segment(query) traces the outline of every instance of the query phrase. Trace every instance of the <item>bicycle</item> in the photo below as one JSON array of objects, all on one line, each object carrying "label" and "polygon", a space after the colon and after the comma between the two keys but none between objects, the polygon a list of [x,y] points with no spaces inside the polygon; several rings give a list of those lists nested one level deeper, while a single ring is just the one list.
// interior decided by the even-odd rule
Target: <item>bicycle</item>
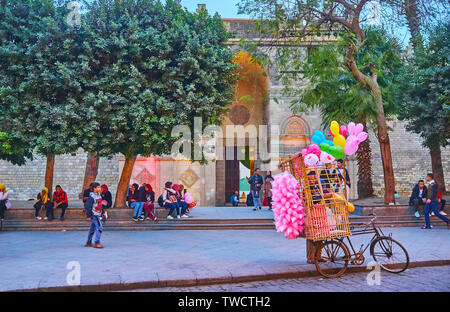
[{"label": "bicycle", "polygon": [[[358,265],[362,265],[365,260],[364,253],[370,246],[370,253],[376,262],[385,270],[392,273],[400,273],[406,270],[409,265],[409,256],[405,248],[398,242],[392,238],[392,232],[387,237],[375,222],[377,216],[376,215],[367,223],[353,223],[356,224],[362,224],[366,226],[361,230],[352,230],[352,235],[375,234],[365,247],[363,243],[357,253],[354,248],[349,236],[330,240],[321,241],[316,249],[315,256],[315,265],[319,273],[323,276],[329,278],[335,278],[341,276],[347,269],[349,263]],[[346,237],[351,248],[351,252],[344,240]]]}]

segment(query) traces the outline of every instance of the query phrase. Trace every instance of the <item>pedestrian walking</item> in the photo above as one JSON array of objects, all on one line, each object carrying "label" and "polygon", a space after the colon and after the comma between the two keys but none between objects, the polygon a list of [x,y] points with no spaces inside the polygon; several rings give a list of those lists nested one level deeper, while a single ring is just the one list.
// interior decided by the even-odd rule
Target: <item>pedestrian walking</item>
[{"label": "pedestrian walking", "polygon": [[436,216],[448,224],[446,225],[449,226],[449,219],[439,213],[439,209],[438,192],[439,188],[438,184],[434,181],[434,177],[432,173],[429,173],[426,178],[428,186],[427,189],[427,200],[424,207],[425,225],[421,229],[431,229],[430,218],[430,211],[432,210]]},{"label": "pedestrian walking", "polygon": [[64,221],[65,212],[68,207],[68,199],[67,194],[62,188],[60,185],[56,185],[55,191],[53,195],[53,202],[52,200],[53,205],[53,209],[60,208],[61,208],[61,212],[60,219],[62,221]]},{"label": "pedestrian walking", "polygon": [[268,170],[266,173],[266,176],[264,180],[263,193],[263,195],[267,198],[268,202],[269,210],[272,210],[272,182],[275,180],[273,179],[271,171]]},{"label": "pedestrian walking", "polygon": [[0,184],[0,220],[3,221],[5,216],[5,211],[11,207],[11,204],[8,197],[8,193],[4,184]]},{"label": "pedestrian walking", "polygon": [[[86,199],[85,207],[87,219],[90,223],[90,227],[88,235],[87,244],[86,242],[85,247],[103,248],[103,246],[100,242],[103,228],[102,225],[102,219],[103,209],[102,207],[105,203],[102,198],[101,193],[101,187],[99,183],[95,182],[92,185],[93,192],[92,192],[87,200]],[[95,234],[94,244],[91,242]]]},{"label": "pedestrian walking", "polygon": [[253,198],[254,207],[253,211],[260,210],[261,210],[261,200],[260,198],[262,186],[264,182],[262,176],[259,174],[260,172],[259,168],[256,168],[253,175],[249,178],[247,178],[249,183],[251,187]]}]

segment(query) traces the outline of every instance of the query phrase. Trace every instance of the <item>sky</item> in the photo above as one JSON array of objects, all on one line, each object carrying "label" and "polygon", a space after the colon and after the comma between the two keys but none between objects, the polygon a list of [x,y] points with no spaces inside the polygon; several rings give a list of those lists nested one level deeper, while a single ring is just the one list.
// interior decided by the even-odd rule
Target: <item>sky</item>
[{"label": "sky", "polygon": [[197,4],[201,3],[206,4],[206,8],[210,14],[214,14],[216,11],[220,14],[222,18],[245,18],[248,16],[242,15],[238,15],[238,10],[237,5],[241,0],[181,0],[181,5],[185,7],[190,11],[196,11],[197,7]]}]

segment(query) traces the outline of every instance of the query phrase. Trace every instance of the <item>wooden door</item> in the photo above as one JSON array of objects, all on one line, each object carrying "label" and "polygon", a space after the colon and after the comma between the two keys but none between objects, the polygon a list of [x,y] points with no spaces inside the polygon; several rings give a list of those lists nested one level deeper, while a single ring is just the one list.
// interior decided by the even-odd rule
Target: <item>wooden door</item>
[{"label": "wooden door", "polygon": [[[239,181],[240,173],[239,166],[240,162],[237,158],[237,147],[225,147],[228,149],[234,149],[234,156],[233,160],[225,159],[225,191],[226,203],[229,203],[232,196],[236,190],[239,190]],[[217,190],[218,193],[221,190]]]}]

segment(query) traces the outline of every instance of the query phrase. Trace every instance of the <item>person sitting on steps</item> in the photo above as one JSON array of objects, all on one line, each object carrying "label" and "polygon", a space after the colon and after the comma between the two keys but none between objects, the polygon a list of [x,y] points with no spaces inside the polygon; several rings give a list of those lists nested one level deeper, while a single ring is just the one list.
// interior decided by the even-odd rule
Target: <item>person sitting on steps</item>
[{"label": "person sitting on steps", "polygon": [[418,218],[420,217],[419,208],[419,206],[424,206],[426,202],[427,196],[427,189],[424,184],[424,180],[419,180],[412,190],[412,193],[409,200],[409,206],[414,207],[415,213],[414,211],[414,215]]},{"label": "person sitting on steps", "polygon": [[60,208],[61,208],[62,213],[61,211],[60,220],[64,221],[65,212],[68,207],[68,201],[67,194],[62,188],[60,185],[56,185],[55,191],[53,195],[53,209]]}]

